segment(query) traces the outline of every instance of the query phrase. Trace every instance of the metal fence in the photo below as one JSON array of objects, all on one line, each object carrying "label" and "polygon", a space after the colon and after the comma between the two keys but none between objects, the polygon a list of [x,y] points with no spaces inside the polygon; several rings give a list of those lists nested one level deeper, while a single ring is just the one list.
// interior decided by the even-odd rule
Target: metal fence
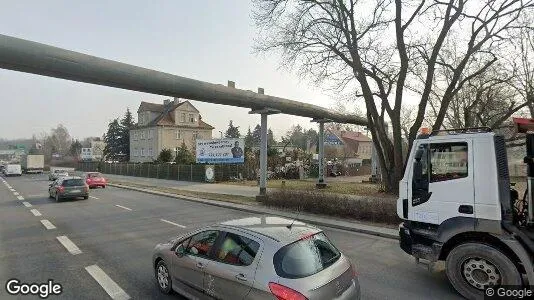
[{"label": "metal fence", "polygon": [[[116,163],[94,162],[80,162],[77,169],[86,172],[99,172],[107,174],[142,177],[174,180],[198,182],[202,182],[206,180],[205,175],[205,165],[186,165],[164,164],[132,163]],[[215,165],[215,181],[219,182],[240,180],[248,178],[251,171],[243,165],[236,164],[232,165],[226,165]]]}]

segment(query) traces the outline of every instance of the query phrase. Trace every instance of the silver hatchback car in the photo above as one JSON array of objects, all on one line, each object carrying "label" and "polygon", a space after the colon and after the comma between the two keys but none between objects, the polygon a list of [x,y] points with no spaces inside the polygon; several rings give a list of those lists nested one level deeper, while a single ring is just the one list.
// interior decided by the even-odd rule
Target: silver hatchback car
[{"label": "silver hatchback car", "polygon": [[360,299],[360,287],[353,264],[329,240],[323,231],[313,226],[296,221],[272,216],[264,216],[234,220],[206,227],[157,245],[153,255],[153,266],[158,287],[164,293],[176,292],[188,298],[197,299],[302,299]]}]

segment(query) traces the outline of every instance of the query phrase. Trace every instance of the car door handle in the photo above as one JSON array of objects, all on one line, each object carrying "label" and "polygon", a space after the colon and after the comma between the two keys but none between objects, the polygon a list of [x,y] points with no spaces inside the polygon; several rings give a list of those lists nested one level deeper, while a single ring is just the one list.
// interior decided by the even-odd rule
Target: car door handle
[{"label": "car door handle", "polygon": [[235,276],[237,280],[243,281],[247,281],[246,275],[242,274],[238,274]]},{"label": "car door handle", "polygon": [[205,267],[203,263],[199,262],[197,262],[196,267],[200,269],[203,269]]}]

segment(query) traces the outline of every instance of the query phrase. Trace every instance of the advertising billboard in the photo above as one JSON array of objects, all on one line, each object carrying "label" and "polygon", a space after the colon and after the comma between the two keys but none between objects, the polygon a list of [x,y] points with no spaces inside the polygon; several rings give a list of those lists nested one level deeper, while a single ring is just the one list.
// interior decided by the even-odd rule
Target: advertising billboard
[{"label": "advertising billboard", "polygon": [[200,139],[196,140],[196,163],[221,164],[244,163],[244,139],[240,138],[227,138],[225,139],[216,139],[202,140]]}]

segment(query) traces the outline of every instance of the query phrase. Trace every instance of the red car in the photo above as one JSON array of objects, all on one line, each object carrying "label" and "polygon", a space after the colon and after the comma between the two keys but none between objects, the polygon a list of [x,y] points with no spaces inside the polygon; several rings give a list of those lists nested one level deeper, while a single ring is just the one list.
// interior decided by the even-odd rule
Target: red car
[{"label": "red car", "polygon": [[107,184],[107,180],[103,177],[101,173],[97,172],[87,172],[84,177],[87,185],[91,188],[100,187],[105,188]]}]

